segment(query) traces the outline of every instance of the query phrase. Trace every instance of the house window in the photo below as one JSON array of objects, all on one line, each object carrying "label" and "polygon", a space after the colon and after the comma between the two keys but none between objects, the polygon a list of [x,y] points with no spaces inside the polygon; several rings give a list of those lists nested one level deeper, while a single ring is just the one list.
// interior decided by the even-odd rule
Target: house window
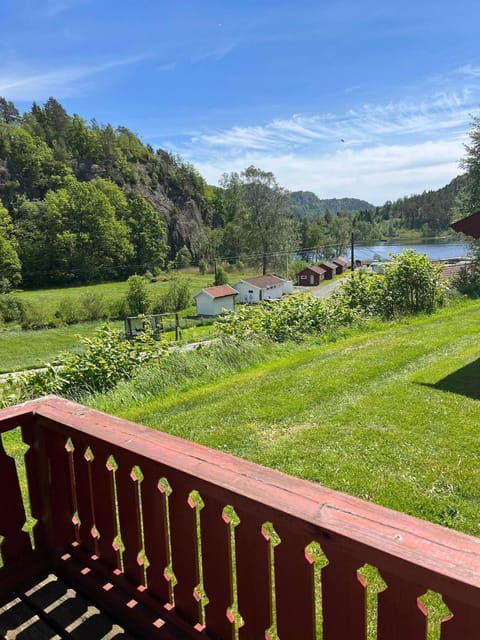
[{"label": "house window", "polygon": [[248,290],[248,293],[253,294],[253,290]]},{"label": "house window", "polygon": [[307,275],[302,275],[300,276],[301,280],[307,280]]}]

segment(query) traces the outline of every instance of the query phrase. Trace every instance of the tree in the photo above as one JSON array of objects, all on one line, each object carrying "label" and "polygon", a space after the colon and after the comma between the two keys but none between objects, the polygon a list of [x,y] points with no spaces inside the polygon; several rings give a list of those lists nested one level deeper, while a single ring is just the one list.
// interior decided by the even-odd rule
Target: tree
[{"label": "tree", "polygon": [[391,262],[386,265],[384,277],[386,294],[384,300],[386,316],[404,315],[433,312],[443,301],[444,288],[439,281],[441,267],[433,264],[426,255],[421,255],[412,250],[407,250],[394,258]]},{"label": "tree", "polygon": [[18,111],[13,102],[7,101],[4,97],[0,97],[0,123],[11,124],[18,123],[20,120],[20,115]]},{"label": "tree", "polygon": [[175,267],[178,269],[184,268],[190,266],[192,260],[192,256],[187,246],[183,246],[177,253],[175,259]]},{"label": "tree", "polygon": [[472,127],[469,134],[470,140],[470,144],[465,145],[466,154],[459,165],[466,170],[467,174],[466,182],[457,201],[457,211],[458,217],[466,216],[480,209],[480,117],[474,117],[472,121]]},{"label": "tree", "polygon": [[150,305],[150,298],[145,279],[138,275],[133,275],[128,278],[127,282],[128,288],[126,298],[130,312],[133,315],[144,314],[148,312]]},{"label": "tree", "polygon": [[0,201],[0,292],[5,293],[18,285],[21,281],[21,265],[17,250],[17,243],[14,234],[14,227],[10,216]]},{"label": "tree", "polygon": [[134,253],[133,258],[133,263],[137,269],[143,272],[163,267],[167,253],[167,245],[165,239],[166,232],[165,225],[159,215],[145,199],[139,196],[135,196],[128,204],[128,216],[127,221],[130,231],[130,240],[132,244]]},{"label": "tree", "polygon": [[[297,248],[299,242],[297,224],[289,215],[289,201],[287,192],[279,186],[274,175],[270,172],[266,172],[251,165],[239,175],[235,173],[223,177],[223,184],[226,188],[226,205],[227,217],[233,229],[238,230],[236,243],[244,243],[247,252],[259,254],[262,264],[262,272],[266,273],[270,257],[276,253],[291,250]],[[225,229],[225,239],[230,236]]]}]

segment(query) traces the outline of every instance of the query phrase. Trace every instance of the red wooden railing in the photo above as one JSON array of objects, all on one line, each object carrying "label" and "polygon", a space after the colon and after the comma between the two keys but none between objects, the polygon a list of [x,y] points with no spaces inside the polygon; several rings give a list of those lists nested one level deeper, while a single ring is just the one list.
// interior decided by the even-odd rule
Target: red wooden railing
[{"label": "red wooden railing", "polygon": [[[477,640],[480,636],[480,540],[327,489],[52,396],[0,412],[0,431],[14,449],[16,461],[0,448],[0,523],[1,545],[0,596],[8,592],[20,579],[49,567],[78,584],[82,590],[123,619],[155,638],[192,638],[310,640],[378,640]],[[21,439],[29,448],[24,456],[27,492],[21,490],[21,462],[17,447]],[[27,510],[34,529],[28,534],[22,494],[28,493]],[[20,425],[22,434],[16,439],[5,433]],[[438,603],[423,605],[420,598],[430,590],[429,600]]]}]

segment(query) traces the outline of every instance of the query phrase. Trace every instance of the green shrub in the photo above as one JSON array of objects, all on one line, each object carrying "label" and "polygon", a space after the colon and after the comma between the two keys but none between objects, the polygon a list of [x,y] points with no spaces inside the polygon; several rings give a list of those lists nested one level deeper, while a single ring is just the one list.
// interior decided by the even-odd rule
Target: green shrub
[{"label": "green shrub", "polygon": [[127,284],[128,288],[126,298],[130,315],[138,315],[148,313],[150,306],[150,298],[145,279],[143,277],[136,275],[128,277]]},{"label": "green shrub", "polygon": [[187,308],[191,304],[190,285],[188,280],[182,277],[173,277],[165,290],[156,296],[156,297],[152,302],[152,309],[153,313],[164,313],[180,311]]},{"label": "green shrub", "polygon": [[60,320],[54,315],[54,311],[48,307],[39,303],[27,303],[22,311],[21,324],[22,329],[27,330],[32,330],[56,327],[60,324]]},{"label": "green shrub", "polygon": [[205,275],[207,271],[207,262],[204,260],[200,260],[199,263],[199,271],[201,275]]},{"label": "green shrub", "polygon": [[90,320],[96,320],[106,318],[109,316],[109,310],[104,296],[96,291],[88,291],[82,295],[80,301],[82,306],[85,319]]},{"label": "green shrub", "polygon": [[222,285],[227,283],[228,281],[228,276],[226,270],[221,266],[217,266],[216,272],[214,280],[214,285]]},{"label": "green shrub", "polygon": [[154,339],[151,331],[147,329],[137,339],[128,341],[123,339],[120,331],[106,324],[98,328],[93,338],[79,338],[84,352],[77,354],[60,354],[54,363],[46,363],[43,370],[28,372],[7,381],[3,394],[13,402],[22,401],[42,395],[53,393],[74,399],[78,399],[95,392],[102,393],[113,388],[118,382],[132,378],[146,363],[157,360],[167,353],[161,343]]},{"label": "green shrub", "polygon": [[329,334],[335,329],[341,326],[347,326],[353,323],[356,317],[355,312],[338,299],[327,299],[317,298],[309,294],[300,294],[285,297],[279,300],[263,302],[257,305],[244,305],[236,307],[234,311],[219,317],[214,326],[218,335],[234,336],[238,338],[264,336],[274,341],[301,340],[307,335],[318,334]]},{"label": "green shrub", "polygon": [[77,323],[85,319],[85,315],[78,300],[71,297],[65,297],[60,300],[58,309],[54,315],[63,323],[68,325]]},{"label": "green shrub", "polygon": [[13,322],[19,322],[22,320],[26,307],[26,303],[12,293],[0,294],[0,315],[4,322],[8,323]]}]

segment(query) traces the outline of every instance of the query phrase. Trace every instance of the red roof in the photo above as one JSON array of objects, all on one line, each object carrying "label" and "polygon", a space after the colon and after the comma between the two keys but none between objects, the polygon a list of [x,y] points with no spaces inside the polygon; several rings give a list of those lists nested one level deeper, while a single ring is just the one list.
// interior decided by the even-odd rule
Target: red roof
[{"label": "red roof", "polygon": [[336,271],[338,267],[338,265],[334,263],[329,261],[326,261],[320,264],[320,266],[324,268],[326,268],[330,270],[334,270]]},{"label": "red roof", "polygon": [[284,279],[277,276],[271,275],[265,275],[260,277],[245,279],[243,281],[261,289],[265,288],[269,286],[281,284],[286,281]]},{"label": "red roof", "polygon": [[344,256],[340,256],[333,259],[333,262],[345,267],[348,265],[348,260],[343,257]]},{"label": "red roof", "polygon": [[228,297],[234,295],[238,295],[238,292],[234,288],[227,284],[222,285],[205,288],[198,292],[194,297],[198,295],[202,291],[206,293],[213,298],[217,298]]},{"label": "red roof", "polygon": [[462,232],[467,235],[471,236],[477,239],[480,239],[480,211],[477,211],[469,216],[457,221],[450,225],[454,230],[458,232]]},{"label": "red roof", "polygon": [[306,271],[313,271],[313,272],[318,274],[321,275],[326,273],[326,270],[321,267],[317,265],[312,265],[306,268],[301,272],[299,273],[303,273]]}]

